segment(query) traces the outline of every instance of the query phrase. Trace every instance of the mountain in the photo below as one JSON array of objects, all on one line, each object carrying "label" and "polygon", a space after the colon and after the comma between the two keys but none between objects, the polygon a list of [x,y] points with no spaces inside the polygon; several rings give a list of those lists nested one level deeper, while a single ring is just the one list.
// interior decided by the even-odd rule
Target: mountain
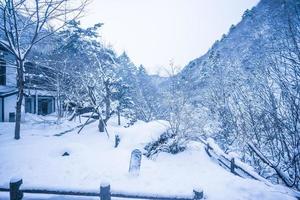
[{"label": "mountain", "polygon": [[241,73],[243,77],[247,77],[245,81],[250,81],[251,75],[258,72],[262,68],[263,68],[267,58],[272,55],[269,48],[270,46],[275,47],[281,44],[276,39],[282,32],[282,30],[288,30],[288,19],[295,17],[295,7],[299,7],[299,0],[290,0],[286,1],[282,0],[262,0],[255,7],[250,10],[245,11],[241,22],[236,25],[231,27],[228,34],[224,35],[220,41],[216,41],[206,54],[190,62],[181,72],[178,76],[185,90],[190,92],[192,96],[196,96],[201,95],[202,91],[214,77],[215,70],[220,66],[229,74],[234,74]]},{"label": "mountain", "polygon": [[245,12],[240,23],[231,27],[229,32],[213,45],[206,54],[192,61],[176,76],[178,87],[194,108],[206,108],[197,113],[204,113],[208,109],[209,113],[205,123],[208,124],[210,120],[214,120],[219,127],[209,135],[203,130],[204,135],[214,138],[225,151],[233,151],[238,153],[240,158],[251,165],[262,175],[274,182],[280,182],[287,186],[300,190],[300,106],[300,0],[261,0],[257,6]]}]

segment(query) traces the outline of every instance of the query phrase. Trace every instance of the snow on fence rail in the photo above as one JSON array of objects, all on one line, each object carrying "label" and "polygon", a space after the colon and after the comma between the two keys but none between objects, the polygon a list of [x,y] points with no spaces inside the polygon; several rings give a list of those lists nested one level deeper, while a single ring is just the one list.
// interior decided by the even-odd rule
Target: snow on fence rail
[{"label": "snow on fence rail", "polygon": [[40,194],[63,195],[77,196],[94,197],[98,197],[102,200],[111,200],[111,197],[125,198],[130,199],[141,199],[164,200],[199,200],[203,199],[203,191],[200,189],[193,189],[193,195],[187,196],[166,196],[151,194],[132,194],[124,192],[120,192],[111,190],[110,184],[101,184],[99,192],[83,191],[76,191],[52,189],[43,189],[25,188],[21,187],[23,182],[22,179],[15,179],[10,181],[10,185],[9,188],[0,188],[0,192],[9,192],[10,200],[22,200],[24,193],[36,194]]},{"label": "snow on fence rail", "polygon": [[[268,186],[272,186],[272,185],[269,181],[258,174],[249,166],[238,159],[236,159],[232,156],[231,156],[220,149],[218,145],[216,144],[215,143],[213,139],[206,141],[205,141],[201,139],[200,140],[201,143],[205,144],[205,150],[208,155],[219,163],[219,165],[220,165],[226,169],[227,169],[232,173],[236,175],[244,178],[249,177],[256,180],[263,182]],[[295,197],[299,200],[300,200],[300,192],[292,190],[288,192],[290,195]]]},{"label": "snow on fence rail", "polygon": [[263,182],[269,185],[270,185],[269,181],[262,177],[252,170],[248,169],[251,167],[244,163],[239,160],[234,158],[225,153],[211,140],[212,141],[205,142],[206,147],[205,148],[206,153],[211,157],[215,159],[220,165],[227,169],[232,173],[238,176],[243,177],[249,177]]}]

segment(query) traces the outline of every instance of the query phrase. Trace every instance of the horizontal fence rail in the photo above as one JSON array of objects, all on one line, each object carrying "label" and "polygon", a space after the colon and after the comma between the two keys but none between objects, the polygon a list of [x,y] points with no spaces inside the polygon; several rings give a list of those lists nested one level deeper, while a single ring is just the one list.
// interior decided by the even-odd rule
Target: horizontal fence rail
[{"label": "horizontal fence rail", "polygon": [[124,192],[112,191],[110,185],[111,184],[101,184],[99,192],[77,191],[70,190],[48,189],[43,189],[23,188],[21,187],[24,180],[20,179],[10,180],[10,184],[9,188],[0,188],[0,192],[9,192],[10,200],[22,200],[24,193],[33,194],[38,194],[61,195],[77,196],[94,197],[98,197],[102,200],[111,200],[111,197],[134,199],[169,200],[199,200],[203,199],[203,191],[200,189],[193,189],[193,196],[187,197],[189,196],[177,195],[179,196],[174,195],[166,196],[162,195],[148,194],[132,194]]},{"label": "horizontal fence rail", "polygon": [[46,194],[59,195],[63,195],[80,196],[95,197],[99,197],[99,193],[95,192],[89,192],[71,191],[55,190],[37,189],[21,189],[20,191],[24,193],[35,194]]},{"label": "horizontal fence rail", "polygon": [[205,150],[209,156],[213,158],[218,161],[219,164],[230,171],[232,173],[236,175],[242,177],[246,177],[243,175],[245,175],[256,180],[262,181],[263,179],[264,183],[266,181],[263,177],[259,177],[254,175],[250,172],[245,169],[241,166],[240,166],[236,163],[234,158],[229,159],[222,155],[217,155],[219,154],[215,153],[213,148],[207,142]]},{"label": "horizontal fence rail", "polygon": [[[172,197],[173,196],[166,197],[168,196],[162,196],[150,195],[146,195],[138,194],[140,195],[129,194],[125,194],[112,192],[111,195],[113,197],[123,198],[138,199],[161,200],[187,200],[196,199],[194,198],[182,197],[174,196]],[[194,195],[195,197],[195,192]],[[201,197],[200,199],[202,199]]]},{"label": "horizontal fence rail", "polygon": [[[230,171],[232,173],[240,177],[244,178],[249,177],[256,180],[263,182],[267,185],[270,186],[272,185],[269,181],[255,172],[250,170],[244,169],[246,168],[240,165],[243,165],[240,160],[239,163],[235,158],[231,158],[229,155],[224,153],[223,151],[221,155],[220,155],[216,152],[214,148],[209,144],[209,142],[202,140],[199,141],[205,145],[205,150],[209,157],[210,157],[217,161],[219,165]],[[297,191],[292,190],[291,196],[293,196],[299,200],[300,200],[300,193]]]}]

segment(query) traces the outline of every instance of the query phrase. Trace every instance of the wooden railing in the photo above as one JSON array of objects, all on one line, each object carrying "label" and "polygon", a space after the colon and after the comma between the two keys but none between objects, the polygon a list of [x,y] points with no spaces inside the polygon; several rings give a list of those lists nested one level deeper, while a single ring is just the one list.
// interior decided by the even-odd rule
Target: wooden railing
[{"label": "wooden railing", "polygon": [[[205,148],[206,153],[211,157],[216,160],[219,164],[220,165],[234,174],[241,177],[249,177],[254,179],[257,180],[265,182],[267,184],[269,184],[269,181],[257,174],[256,172],[245,169],[245,167],[238,163],[235,158],[233,158],[229,156],[224,153],[226,155],[219,155],[219,154],[215,152],[214,148],[207,142],[205,142],[206,147]],[[240,161],[239,161],[240,163],[242,162]]]},{"label": "wooden railing", "polygon": [[[219,153],[211,146],[209,142],[202,140],[199,141],[204,144],[206,153],[213,159],[217,161],[219,165],[230,171],[232,173],[238,176],[245,178],[250,178],[263,182],[267,185],[270,186],[274,186],[268,180],[258,174],[253,170],[251,170],[247,169],[247,164],[243,163],[239,160],[237,160],[234,158],[223,152]],[[300,192],[289,188],[291,190],[287,193],[292,196],[300,200]]]},{"label": "wooden railing", "polygon": [[21,187],[23,182],[21,179],[10,180],[10,184],[9,188],[0,188],[0,192],[9,192],[10,200],[22,200],[24,193],[33,194],[39,194],[62,195],[80,196],[89,197],[98,197],[102,200],[111,200],[111,197],[125,198],[130,199],[141,199],[164,200],[199,200],[203,199],[203,191],[200,189],[193,189],[193,195],[187,196],[168,196],[149,194],[133,194],[122,192],[112,191],[110,185],[111,184],[101,184],[99,192],[79,191],[62,190],[40,189],[29,188]]}]

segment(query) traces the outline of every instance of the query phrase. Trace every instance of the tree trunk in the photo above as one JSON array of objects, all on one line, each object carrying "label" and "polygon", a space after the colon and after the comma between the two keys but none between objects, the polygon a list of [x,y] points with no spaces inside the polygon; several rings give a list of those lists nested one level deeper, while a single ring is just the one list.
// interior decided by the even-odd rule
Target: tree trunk
[{"label": "tree trunk", "polygon": [[117,111],[118,119],[118,124],[120,127],[121,123],[120,111],[119,107]]},{"label": "tree trunk", "polygon": [[[62,116],[63,116],[62,111],[61,95],[60,88],[60,83],[58,75],[57,77],[57,88],[56,99],[55,103],[56,101],[56,105],[57,119],[57,123],[58,125]],[[58,72],[57,74],[59,74]]]},{"label": "tree trunk", "polygon": [[24,75],[23,71],[24,65],[24,61],[22,60],[17,60],[17,83],[18,93],[16,105],[16,111],[15,128],[15,137],[13,137],[17,140],[20,139],[20,132],[21,116],[22,104],[24,93]]},{"label": "tree trunk", "polygon": [[107,98],[105,101],[106,107],[106,113],[105,120],[103,121],[107,122],[110,118],[111,113],[110,112],[111,108],[110,110],[111,104],[110,103],[110,99]]},{"label": "tree trunk", "polygon": [[105,84],[106,95],[105,100],[105,108],[106,106],[105,115],[105,120],[104,118],[105,124],[109,119],[111,114],[110,112],[111,108],[110,95],[109,82],[107,81],[103,84]]}]

